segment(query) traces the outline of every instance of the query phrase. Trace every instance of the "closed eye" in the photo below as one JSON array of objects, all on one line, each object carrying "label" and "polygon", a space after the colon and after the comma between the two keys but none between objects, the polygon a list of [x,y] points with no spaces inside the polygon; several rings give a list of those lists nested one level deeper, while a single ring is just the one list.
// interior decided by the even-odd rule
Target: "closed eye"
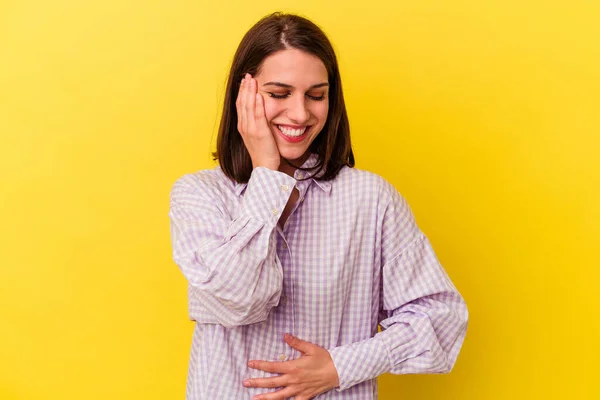
[{"label": "closed eye", "polygon": [[[292,94],[290,92],[283,94],[278,94],[270,92],[266,92],[268,93],[270,97],[277,99],[283,99],[288,97]],[[325,93],[320,96],[312,96],[308,94],[305,95],[309,98],[309,99],[317,101],[323,101],[325,97]]]},{"label": "closed eye", "polygon": [[321,101],[324,100],[325,96],[325,94],[321,94],[323,95],[316,97],[317,96],[313,96],[306,94],[306,96],[313,100],[317,101]]},{"label": "closed eye", "polygon": [[285,94],[281,95],[269,92],[268,91],[269,96],[273,98],[280,99],[282,99],[287,97],[291,94],[289,92]]}]

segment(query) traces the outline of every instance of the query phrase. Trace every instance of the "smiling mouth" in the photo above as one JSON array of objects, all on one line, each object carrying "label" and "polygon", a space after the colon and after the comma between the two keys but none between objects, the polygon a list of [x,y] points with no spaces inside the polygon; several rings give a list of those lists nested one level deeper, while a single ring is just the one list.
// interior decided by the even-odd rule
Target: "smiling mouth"
[{"label": "smiling mouth", "polygon": [[305,126],[301,128],[296,129],[282,125],[276,125],[279,130],[285,135],[289,137],[299,137],[305,134],[305,132],[311,127],[309,126]]},{"label": "smiling mouth", "polygon": [[282,138],[288,142],[293,143],[298,143],[304,140],[308,135],[311,130],[312,126],[305,126],[301,128],[296,129],[292,128],[282,125],[275,125],[277,131]]}]

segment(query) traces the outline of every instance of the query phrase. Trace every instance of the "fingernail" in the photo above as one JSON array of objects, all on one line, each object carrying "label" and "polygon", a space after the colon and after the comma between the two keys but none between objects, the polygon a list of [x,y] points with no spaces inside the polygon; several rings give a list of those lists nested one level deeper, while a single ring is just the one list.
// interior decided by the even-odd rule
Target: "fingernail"
[{"label": "fingernail", "polygon": [[246,79],[248,79],[252,76],[248,73],[246,73],[245,76]]},{"label": "fingernail", "polygon": [[250,382],[251,381],[247,380],[243,382],[243,385],[247,387],[250,386]]},{"label": "fingernail", "polygon": [[250,361],[249,363],[248,361],[248,366],[252,368],[254,367],[254,363]]}]

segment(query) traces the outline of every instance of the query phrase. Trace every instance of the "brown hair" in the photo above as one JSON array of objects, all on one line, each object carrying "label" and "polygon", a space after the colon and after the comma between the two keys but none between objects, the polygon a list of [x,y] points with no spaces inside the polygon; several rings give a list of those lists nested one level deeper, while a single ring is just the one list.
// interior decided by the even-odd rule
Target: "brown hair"
[{"label": "brown hair", "polygon": [[329,111],[327,120],[321,131],[310,145],[309,151],[318,155],[319,160],[315,167],[316,171],[312,175],[317,175],[324,169],[325,173],[314,179],[329,180],[334,178],[344,165],[354,167],[355,161],[351,146],[349,123],[343,95],[339,70],[335,53],[330,42],[322,30],[311,21],[298,15],[276,12],[261,19],[246,33],[239,45],[232,63],[227,83],[223,111],[219,127],[216,152],[212,154],[220,165],[223,172],[230,178],[240,183],[247,183],[253,168],[251,158],[237,129],[237,112],[235,103],[241,80],[247,72],[256,77],[265,58],[278,51],[292,48],[304,51],[317,57],[323,62],[328,73],[329,87]]}]

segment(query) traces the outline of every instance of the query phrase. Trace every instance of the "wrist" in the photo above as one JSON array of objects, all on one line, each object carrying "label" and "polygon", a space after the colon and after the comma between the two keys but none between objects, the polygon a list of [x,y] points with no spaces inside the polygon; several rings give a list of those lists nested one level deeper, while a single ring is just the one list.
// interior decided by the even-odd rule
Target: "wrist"
[{"label": "wrist", "polygon": [[339,387],[339,376],[336,368],[332,358],[330,356],[329,364],[330,378],[331,376],[330,383],[331,389],[334,389]]},{"label": "wrist", "polygon": [[279,170],[280,163],[278,161],[277,163],[273,162],[262,162],[258,163],[253,163],[253,169],[255,169],[259,167],[264,167],[273,170]]}]

